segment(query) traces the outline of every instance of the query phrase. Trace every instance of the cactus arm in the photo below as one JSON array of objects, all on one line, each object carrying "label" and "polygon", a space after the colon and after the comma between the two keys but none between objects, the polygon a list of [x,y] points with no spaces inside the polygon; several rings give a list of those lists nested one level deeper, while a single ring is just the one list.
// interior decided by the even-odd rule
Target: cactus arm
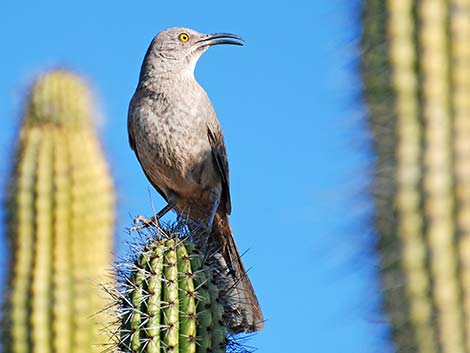
[{"label": "cactus arm", "polygon": [[[470,0],[390,0],[384,1],[366,0],[364,22],[364,67],[365,91],[371,113],[370,121],[375,137],[377,155],[375,188],[377,212],[377,223],[387,309],[391,320],[397,352],[468,352],[470,348],[470,240],[470,122]],[[384,100],[383,92],[389,87],[387,80],[375,79],[373,75],[379,75],[391,70],[392,89]],[[386,23],[388,35],[380,43],[380,21]],[[374,64],[380,63],[379,57],[389,58],[384,68]],[[390,118],[383,106],[393,111],[397,118]],[[396,209],[389,208],[393,198]],[[373,42],[375,47],[366,46]],[[384,2],[385,9],[379,7]],[[397,123],[387,123],[387,119]]]},{"label": "cactus arm", "polygon": [[[163,352],[184,353],[224,353],[229,344],[226,338],[227,331],[225,325],[223,299],[219,296],[225,283],[217,282],[211,271],[219,270],[217,264],[209,265],[207,259],[200,254],[199,244],[185,233],[180,231],[181,227],[171,226],[165,229],[159,229],[147,239],[146,244],[138,248],[137,259],[132,262],[131,273],[121,272],[121,284],[117,298],[118,310],[122,325],[116,328],[115,334],[117,351],[128,353],[159,353]],[[236,348],[244,349],[239,344]]]},{"label": "cactus arm", "polygon": [[105,309],[109,302],[103,299],[98,285],[111,261],[114,199],[112,185],[100,147],[91,124],[92,106],[87,87],[77,76],[61,70],[56,70],[43,76],[35,82],[30,93],[18,139],[19,143],[17,167],[11,177],[8,204],[9,213],[8,228],[13,254],[9,284],[9,298],[5,309],[4,350],[13,353],[84,352],[88,353],[102,350],[105,343],[110,341],[110,336],[101,332],[102,326],[95,314]]}]

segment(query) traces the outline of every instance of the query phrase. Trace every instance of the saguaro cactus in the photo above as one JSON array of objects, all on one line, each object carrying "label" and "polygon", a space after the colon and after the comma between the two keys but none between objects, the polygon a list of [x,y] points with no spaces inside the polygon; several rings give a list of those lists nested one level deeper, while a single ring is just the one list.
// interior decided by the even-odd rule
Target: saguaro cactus
[{"label": "saguaro cactus", "polygon": [[99,352],[104,349],[98,345],[108,343],[108,337],[102,333],[100,322],[110,322],[99,314],[107,306],[105,296],[100,294],[99,283],[106,277],[112,262],[111,256],[114,215],[114,195],[112,181],[92,123],[93,109],[88,89],[78,77],[64,71],[53,71],[39,78],[32,88],[19,134],[15,168],[11,177],[8,193],[8,233],[11,251],[11,260],[8,297],[4,314],[4,352],[22,353],[73,352]]},{"label": "saguaro cactus", "polygon": [[119,302],[118,313],[122,323],[117,334],[119,351],[132,353],[137,352],[159,353],[168,352],[195,353],[226,352],[226,329],[224,325],[222,300],[219,289],[214,280],[214,268],[207,265],[205,259],[196,248],[193,242],[187,238],[183,240],[178,232],[169,230],[160,238],[156,238],[144,247],[130,266],[130,273],[122,277],[121,291],[118,296]]},{"label": "saguaro cactus", "polygon": [[366,0],[364,5],[363,72],[366,98],[369,106],[369,121],[374,134],[377,157],[375,179],[376,224],[379,237],[386,308],[389,315],[398,352],[445,353],[470,353],[470,0]]}]

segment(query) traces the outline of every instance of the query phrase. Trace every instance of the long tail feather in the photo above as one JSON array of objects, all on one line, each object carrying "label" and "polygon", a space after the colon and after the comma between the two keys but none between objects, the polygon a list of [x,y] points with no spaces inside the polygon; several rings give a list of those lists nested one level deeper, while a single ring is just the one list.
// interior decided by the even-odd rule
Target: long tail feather
[{"label": "long tail feather", "polygon": [[215,218],[210,238],[211,243],[215,244],[219,250],[213,258],[218,262],[219,274],[224,283],[225,298],[229,299],[225,305],[226,319],[229,330],[233,333],[246,332],[255,332],[264,328],[264,320],[258,300],[250,280],[243,264],[232,234],[227,215],[218,212]]}]

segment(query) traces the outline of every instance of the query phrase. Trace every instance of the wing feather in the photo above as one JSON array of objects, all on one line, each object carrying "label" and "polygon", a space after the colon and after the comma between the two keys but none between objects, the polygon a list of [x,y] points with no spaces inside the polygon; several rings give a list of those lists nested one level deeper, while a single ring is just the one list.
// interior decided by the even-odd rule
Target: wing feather
[{"label": "wing feather", "polygon": [[221,204],[224,205],[227,214],[231,214],[231,201],[229,185],[229,170],[228,161],[224,139],[222,132],[219,126],[208,125],[208,139],[210,143],[212,150],[212,154],[214,158],[218,171],[222,181],[222,193]]}]

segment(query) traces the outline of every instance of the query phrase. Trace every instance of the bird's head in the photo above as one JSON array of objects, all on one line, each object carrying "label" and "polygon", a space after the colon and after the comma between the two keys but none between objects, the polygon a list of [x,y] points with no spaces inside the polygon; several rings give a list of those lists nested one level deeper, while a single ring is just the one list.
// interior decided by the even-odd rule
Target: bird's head
[{"label": "bird's head", "polygon": [[162,66],[162,69],[170,70],[175,69],[188,69],[193,70],[199,58],[209,47],[222,44],[243,45],[243,40],[240,36],[228,33],[203,34],[188,28],[177,27],[164,30],[155,36],[147,52],[144,63],[151,67]]}]

